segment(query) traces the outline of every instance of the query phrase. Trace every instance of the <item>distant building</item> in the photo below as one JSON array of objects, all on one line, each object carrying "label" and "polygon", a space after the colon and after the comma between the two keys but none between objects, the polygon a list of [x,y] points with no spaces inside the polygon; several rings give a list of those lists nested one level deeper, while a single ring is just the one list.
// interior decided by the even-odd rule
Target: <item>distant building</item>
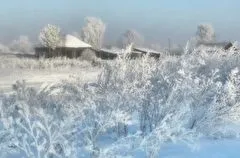
[{"label": "distant building", "polygon": [[97,57],[103,59],[108,60],[112,60],[118,57],[122,52],[122,50],[120,49],[109,49],[103,48],[105,49],[102,49],[95,51]]},{"label": "distant building", "polygon": [[61,45],[53,50],[49,48],[45,47],[35,47],[35,55],[38,57],[42,57],[47,58],[54,57],[65,56],[71,58],[75,58],[80,57],[83,51],[87,49],[92,49],[92,46],[71,35],[66,35],[62,45]]},{"label": "distant building", "polygon": [[118,57],[120,57],[126,55],[131,59],[134,59],[143,57],[145,55],[149,55],[150,57],[159,58],[161,55],[161,53],[151,49],[145,48],[138,48],[132,47],[128,47],[125,49],[119,49],[115,48],[109,49],[101,49],[97,51],[96,52],[96,56],[102,59],[114,59]]},{"label": "distant building", "polygon": [[159,58],[160,58],[160,57],[162,53],[151,49],[145,48],[133,47],[132,52],[132,56],[135,57],[142,57],[144,55],[149,55],[150,57]]},{"label": "distant building", "polygon": [[203,43],[199,42],[197,45],[198,47],[203,46],[207,47],[216,48],[227,50],[231,48],[232,46],[233,48],[233,44],[230,42],[213,42],[207,43],[201,42]]}]

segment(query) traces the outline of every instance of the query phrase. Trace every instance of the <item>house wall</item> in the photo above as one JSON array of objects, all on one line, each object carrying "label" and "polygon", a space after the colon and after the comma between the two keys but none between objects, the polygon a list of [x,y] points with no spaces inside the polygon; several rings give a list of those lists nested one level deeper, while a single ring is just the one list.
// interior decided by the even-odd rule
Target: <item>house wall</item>
[{"label": "house wall", "polygon": [[[141,57],[144,55],[148,54],[149,56],[158,59],[156,58],[160,58],[160,54],[158,53],[151,52],[147,52],[143,50],[135,48],[133,48],[133,51],[137,52],[135,53],[133,52],[131,53],[134,58]],[[140,54],[142,55],[139,55]]]},{"label": "house wall", "polygon": [[107,51],[98,50],[96,51],[95,52],[97,57],[103,59],[108,59],[112,60],[116,58],[117,58],[118,55],[113,53],[105,52]]},{"label": "house wall", "polygon": [[42,57],[44,58],[61,57],[76,58],[80,57],[83,51],[87,49],[91,49],[89,48],[71,48],[59,47],[53,50],[46,47],[36,47],[35,50],[35,54],[38,58]]},{"label": "house wall", "polygon": [[[106,60],[112,60],[117,58],[118,56],[118,54],[107,52],[108,51],[99,50],[91,48],[71,48],[59,47],[53,50],[46,47],[36,47],[35,49],[35,53],[36,57],[41,58],[39,57],[46,58],[61,57],[76,58],[80,57],[85,50],[89,49],[95,53],[96,57]],[[133,50],[129,55],[130,58],[133,59],[140,58],[144,55],[148,53],[147,52],[137,51],[139,50]],[[160,54],[158,54],[150,52],[149,55],[150,57],[159,58],[160,56]]]}]

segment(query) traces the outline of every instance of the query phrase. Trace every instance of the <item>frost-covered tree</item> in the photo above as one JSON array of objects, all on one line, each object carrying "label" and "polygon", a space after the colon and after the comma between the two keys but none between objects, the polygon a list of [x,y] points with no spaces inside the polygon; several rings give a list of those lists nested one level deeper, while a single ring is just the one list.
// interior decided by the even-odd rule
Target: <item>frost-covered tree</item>
[{"label": "frost-covered tree", "polygon": [[9,47],[1,43],[0,44],[0,53],[9,53],[10,51]]},{"label": "frost-covered tree", "polygon": [[121,48],[125,48],[128,45],[132,43],[137,46],[142,46],[142,45],[144,42],[144,37],[139,33],[135,30],[131,29],[127,30],[127,31],[123,33],[118,42],[118,44]]},{"label": "frost-covered tree", "polygon": [[39,40],[42,45],[49,48],[54,49],[61,44],[61,40],[60,29],[58,26],[49,24],[48,25],[44,27],[41,31],[39,35]]},{"label": "frost-covered tree", "polygon": [[101,48],[103,43],[105,31],[106,29],[106,25],[101,19],[94,17],[86,17],[85,20],[85,25],[82,29],[81,34],[83,40],[88,43],[94,47],[99,48]]},{"label": "frost-covered tree", "polygon": [[215,31],[212,25],[208,24],[200,24],[197,29],[196,36],[196,37],[199,42],[203,42],[205,43],[210,42],[214,42],[215,40]]},{"label": "frost-covered tree", "polygon": [[20,36],[19,39],[13,41],[10,45],[10,49],[13,51],[23,53],[31,53],[32,51],[32,44],[27,36]]}]

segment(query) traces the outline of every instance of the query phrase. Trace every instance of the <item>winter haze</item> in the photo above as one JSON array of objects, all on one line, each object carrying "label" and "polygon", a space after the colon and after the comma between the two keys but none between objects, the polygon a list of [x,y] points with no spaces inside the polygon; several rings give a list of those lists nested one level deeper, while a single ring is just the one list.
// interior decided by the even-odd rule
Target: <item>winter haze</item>
[{"label": "winter haze", "polygon": [[140,32],[149,40],[155,43],[160,42],[166,46],[169,37],[174,43],[184,45],[188,38],[194,34],[196,26],[200,23],[210,23],[215,27],[219,40],[240,40],[240,34],[237,33],[240,26],[240,21],[238,17],[240,13],[239,8],[240,2],[237,0],[223,0],[219,1],[215,0],[203,0],[199,1],[185,0],[180,1],[170,0],[151,0],[147,1],[141,0],[124,0],[118,1],[104,0],[100,1],[96,0],[91,0],[87,1],[81,0],[50,0],[52,1],[44,0],[39,1],[25,0],[22,1],[11,0],[7,1],[4,1],[0,7],[0,19],[1,23],[0,28],[0,40],[3,42],[9,42],[21,35],[29,35],[30,39],[34,41],[37,41],[36,37],[39,31],[45,24],[50,23],[57,24],[67,32],[72,32],[79,31],[83,23],[83,18],[87,16],[98,16],[106,22],[108,28],[106,32],[106,41],[110,43],[118,38],[119,34],[123,33],[126,29],[133,28]]}]

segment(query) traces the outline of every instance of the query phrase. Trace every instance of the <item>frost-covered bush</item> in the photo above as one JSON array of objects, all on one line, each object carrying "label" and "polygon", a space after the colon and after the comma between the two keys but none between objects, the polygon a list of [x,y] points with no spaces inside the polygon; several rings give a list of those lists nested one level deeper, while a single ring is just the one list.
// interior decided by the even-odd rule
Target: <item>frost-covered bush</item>
[{"label": "frost-covered bush", "polygon": [[[188,113],[184,128],[196,130],[199,133],[211,136],[223,136],[228,134],[222,130],[225,124],[222,120],[228,119],[231,123],[235,122],[232,117],[228,117],[230,112],[233,116],[238,117],[238,113],[233,113],[233,111],[238,111],[238,107],[239,99],[235,100],[234,105],[231,109],[227,108],[229,104],[222,100],[238,93],[234,91],[232,94],[228,93],[225,88],[229,81],[231,81],[232,72],[237,72],[237,67],[239,70],[239,52],[218,50],[214,49],[203,49],[199,50],[195,50],[189,54],[187,53],[180,57],[164,57],[158,61],[147,57],[140,60],[118,60],[114,63],[106,68],[104,77],[105,85],[112,87],[113,91],[126,92],[123,90],[127,88],[126,93],[132,103],[127,103],[126,105],[132,105],[126,109],[137,109],[139,120],[139,126],[143,136],[153,131],[166,116],[172,113],[177,113],[187,108],[190,108],[190,112]],[[235,80],[235,88],[238,89]],[[125,97],[124,101],[128,101]],[[220,115],[220,111],[224,113]]]},{"label": "frost-covered bush", "polygon": [[0,150],[8,148],[10,149],[7,151],[0,151],[3,152],[17,152],[25,157],[47,158],[54,157],[71,157],[75,156],[76,151],[74,151],[74,143],[72,140],[74,136],[74,124],[73,117],[65,117],[58,111],[61,105],[61,103],[56,99],[50,99],[46,93],[38,92],[31,88],[27,88],[24,81],[22,82],[17,82],[13,87],[15,93],[9,97],[4,98],[1,105],[1,132],[5,133],[0,139],[3,140],[8,139],[6,144],[2,144],[3,148],[1,146]]}]

